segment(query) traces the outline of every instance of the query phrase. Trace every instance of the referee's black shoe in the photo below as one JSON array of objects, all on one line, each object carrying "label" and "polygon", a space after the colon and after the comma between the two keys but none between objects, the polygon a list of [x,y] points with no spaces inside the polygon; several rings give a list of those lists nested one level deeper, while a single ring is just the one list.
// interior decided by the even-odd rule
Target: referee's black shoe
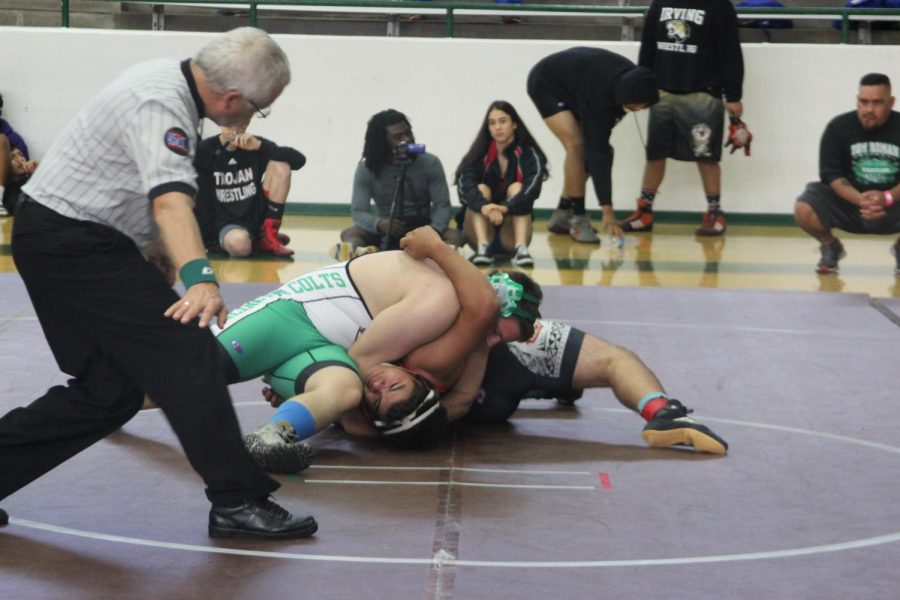
[{"label": "referee's black shoe", "polygon": [[269,496],[260,499],[246,502],[236,507],[213,507],[209,514],[209,536],[215,538],[291,539],[309,537],[318,530],[316,519],[307,515],[295,516],[279,505]]},{"label": "referee's black shoe", "polygon": [[694,447],[697,451],[725,455],[729,445],[706,426],[687,416],[692,410],[685,407],[677,399],[669,399],[667,405],[656,413],[651,421],[644,426],[642,436],[645,442],[652,447],[666,447],[678,445]]}]

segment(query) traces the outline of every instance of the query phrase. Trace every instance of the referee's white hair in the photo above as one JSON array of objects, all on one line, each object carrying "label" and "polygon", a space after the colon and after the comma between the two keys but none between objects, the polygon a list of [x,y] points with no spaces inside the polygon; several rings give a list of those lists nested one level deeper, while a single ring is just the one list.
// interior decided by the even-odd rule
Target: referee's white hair
[{"label": "referee's white hair", "polygon": [[286,55],[274,40],[263,30],[252,27],[241,27],[229,31],[210,42],[200,49],[193,61],[203,72],[210,88],[220,94],[234,89],[259,106],[267,106],[290,81],[290,66]]}]

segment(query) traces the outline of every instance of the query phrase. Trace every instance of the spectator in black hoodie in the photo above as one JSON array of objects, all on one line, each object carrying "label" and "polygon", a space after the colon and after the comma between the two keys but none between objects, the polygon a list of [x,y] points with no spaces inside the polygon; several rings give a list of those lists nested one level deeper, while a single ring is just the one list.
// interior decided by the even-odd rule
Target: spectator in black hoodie
[{"label": "spectator in black hoodie", "polygon": [[596,194],[603,213],[602,228],[615,237],[622,235],[613,213],[611,183],[613,149],[609,142],[612,129],[627,111],[642,110],[657,102],[659,97],[656,77],[650,69],[636,66],[624,57],[606,50],[586,47],[576,47],[547,56],[534,66],[528,76],[528,92],[545,122],[565,148],[564,181],[560,201],[547,226],[551,232],[568,233],[578,242],[599,243],[599,238],[586,212],[584,199],[588,177],[592,177]]},{"label": "spectator in black hoodie", "polygon": [[646,163],[637,209],[620,223],[624,231],[651,231],[653,224],[653,202],[664,177],[666,158],[696,162],[706,197],[707,209],[696,235],[717,236],[725,232],[725,219],[720,207],[721,185],[720,161],[723,141],[724,113],[739,119],[744,111],[741,102],[744,70],[736,13],[729,0],[654,0],[647,13],[638,64],[653,70],[659,79],[660,101],[650,111]]}]

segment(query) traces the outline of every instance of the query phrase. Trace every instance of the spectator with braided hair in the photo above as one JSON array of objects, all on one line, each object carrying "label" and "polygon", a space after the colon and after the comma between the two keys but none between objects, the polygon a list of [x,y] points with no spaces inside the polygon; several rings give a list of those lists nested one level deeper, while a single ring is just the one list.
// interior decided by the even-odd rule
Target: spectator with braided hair
[{"label": "spectator with braided hair", "polygon": [[[388,248],[397,249],[400,238],[419,226],[430,225],[445,241],[458,244],[455,231],[449,230],[450,210],[449,191],[442,164],[436,156],[427,152],[406,154],[402,147],[415,142],[411,124],[405,114],[393,109],[387,109],[372,116],[367,126],[362,157],[355,171],[351,204],[353,225],[341,232],[341,242],[350,245],[350,253],[357,253],[359,248],[381,247],[384,237],[389,234]],[[374,202],[375,214],[371,213]]]}]

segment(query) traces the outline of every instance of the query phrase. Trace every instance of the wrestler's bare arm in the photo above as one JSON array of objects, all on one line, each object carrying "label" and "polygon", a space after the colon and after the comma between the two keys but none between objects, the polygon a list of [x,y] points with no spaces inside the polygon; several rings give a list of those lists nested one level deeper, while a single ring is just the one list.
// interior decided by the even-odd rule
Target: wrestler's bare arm
[{"label": "wrestler's bare arm", "polygon": [[482,272],[454,250],[441,242],[434,231],[428,228],[429,232],[422,232],[422,238],[414,237],[418,230],[400,242],[415,257],[426,251],[416,245],[422,241],[433,261],[440,266],[453,283],[459,300],[460,311],[452,326],[440,337],[414,350],[406,358],[407,365],[416,370],[427,374],[434,380],[449,386],[454,384],[465,371],[467,358],[474,352],[484,349],[487,336],[494,327],[498,318],[499,304],[495,291]]},{"label": "wrestler's bare arm", "polygon": [[442,395],[440,402],[447,411],[448,421],[452,422],[461,418],[467,414],[472,404],[479,394],[486,369],[489,350],[485,344],[483,346],[470,354],[465,361],[465,365],[460,376],[453,386]]},{"label": "wrestler's bare arm", "polygon": [[452,284],[436,265],[414,259],[401,252],[386,252],[365,256],[351,263],[351,274],[374,317],[366,331],[351,346],[348,353],[364,374],[380,363],[398,361],[416,348],[440,336],[453,324],[459,311],[459,304]]}]

